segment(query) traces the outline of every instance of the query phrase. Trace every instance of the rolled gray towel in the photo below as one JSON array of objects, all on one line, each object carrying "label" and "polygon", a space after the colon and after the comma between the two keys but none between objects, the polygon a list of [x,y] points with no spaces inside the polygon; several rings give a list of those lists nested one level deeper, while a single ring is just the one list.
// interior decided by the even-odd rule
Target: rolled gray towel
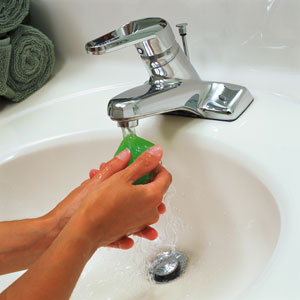
[{"label": "rolled gray towel", "polygon": [[8,32],[16,28],[21,23],[28,13],[29,12],[29,8],[30,0],[0,0],[0,34]]},{"label": "rolled gray towel", "polygon": [[[0,85],[0,95],[5,97],[14,102],[18,102],[24,99],[43,86],[52,74],[55,60],[54,53],[54,48],[52,42],[42,33],[33,27],[21,24],[18,28],[9,34],[11,47],[11,54],[8,56],[7,49],[8,45],[6,44],[2,52],[8,59],[10,55],[9,65],[6,84],[6,88]],[[2,63],[6,65],[4,61]]]},{"label": "rolled gray towel", "polygon": [[9,67],[11,52],[11,47],[10,40],[9,36],[4,38],[0,38],[0,95],[3,95],[8,93],[7,80],[9,72]]}]

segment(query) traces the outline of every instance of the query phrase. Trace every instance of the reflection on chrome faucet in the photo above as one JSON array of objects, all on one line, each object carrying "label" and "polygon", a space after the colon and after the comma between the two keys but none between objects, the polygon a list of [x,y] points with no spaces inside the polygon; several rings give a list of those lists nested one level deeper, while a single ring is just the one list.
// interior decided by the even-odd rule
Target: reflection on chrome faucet
[{"label": "reflection on chrome faucet", "polygon": [[148,81],[143,84],[118,95],[111,99],[108,105],[108,113],[112,120],[118,121],[120,127],[133,127],[137,125],[139,119],[158,114],[173,112],[185,115],[189,114],[201,118],[231,121],[237,119],[253,101],[253,97],[245,87],[233,84],[217,82],[202,81],[189,60],[176,41],[170,25],[162,18],[147,18],[130,22],[113,31],[86,44],[86,49],[89,54],[100,55],[114,51],[130,45],[134,45],[145,65],[150,77]]}]

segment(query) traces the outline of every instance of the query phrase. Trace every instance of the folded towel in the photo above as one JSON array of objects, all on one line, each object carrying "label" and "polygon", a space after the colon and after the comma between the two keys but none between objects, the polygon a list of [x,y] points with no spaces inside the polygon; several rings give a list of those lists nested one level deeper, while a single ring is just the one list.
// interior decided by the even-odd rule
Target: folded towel
[{"label": "folded towel", "polygon": [[[14,102],[18,102],[24,99],[43,86],[49,78],[52,73],[54,65],[54,48],[52,42],[42,33],[33,27],[21,24],[17,29],[9,33],[10,45],[6,44],[8,43],[7,39],[1,41],[4,45],[0,46],[0,55],[1,59],[0,64],[0,96],[4,96]],[[7,69],[7,65],[9,65],[9,69]],[[9,48],[11,53],[9,54]]]},{"label": "folded towel", "polygon": [[20,24],[28,13],[29,9],[29,4],[30,0],[0,0],[0,34],[8,32],[16,28]]},{"label": "folded towel", "polygon": [[6,83],[7,81],[9,70],[9,64],[10,60],[11,52],[10,38],[8,37],[4,38],[4,36],[0,41],[0,95],[3,95],[7,93],[8,88]]}]

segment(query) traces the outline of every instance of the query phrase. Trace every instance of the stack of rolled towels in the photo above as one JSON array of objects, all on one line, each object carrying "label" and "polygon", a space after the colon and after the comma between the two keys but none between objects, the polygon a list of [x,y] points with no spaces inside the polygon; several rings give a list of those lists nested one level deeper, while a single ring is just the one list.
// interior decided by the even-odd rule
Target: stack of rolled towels
[{"label": "stack of rolled towels", "polygon": [[0,0],[0,96],[8,99],[14,102],[18,102],[26,98],[44,85],[52,74],[55,60],[54,57],[54,48],[52,42],[41,32],[32,26],[21,24],[26,16],[28,16],[30,0]]}]

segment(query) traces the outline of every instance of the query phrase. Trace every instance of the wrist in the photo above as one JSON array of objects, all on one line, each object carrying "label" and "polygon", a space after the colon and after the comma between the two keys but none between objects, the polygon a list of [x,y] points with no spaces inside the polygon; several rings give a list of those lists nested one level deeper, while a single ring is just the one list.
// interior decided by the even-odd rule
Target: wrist
[{"label": "wrist", "polygon": [[100,220],[101,217],[97,216],[97,221],[94,221],[94,213],[89,210],[89,207],[84,207],[77,211],[76,213],[71,219],[64,229],[68,230],[70,237],[71,235],[75,239],[81,240],[89,246],[92,252],[96,251],[100,247],[106,246],[110,241],[106,241],[106,237],[105,220]]},{"label": "wrist", "polygon": [[67,241],[72,244],[76,244],[79,249],[83,248],[87,254],[89,252],[91,257],[95,251],[99,248],[98,239],[91,234],[88,226],[87,221],[81,212],[79,212],[74,215],[66,225],[57,239],[57,240],[64,239],[65,243]]},{"label": "wrist", "polygon": [[57,218],[57,216],[51,214],[47,214],[47,215],[37,218],[36,221],[38,228],[40,228],[40,229],[44,236],[46,240],[52,241],[58,236],[61,231],[63,227],[60,225],[59,218]]}]

